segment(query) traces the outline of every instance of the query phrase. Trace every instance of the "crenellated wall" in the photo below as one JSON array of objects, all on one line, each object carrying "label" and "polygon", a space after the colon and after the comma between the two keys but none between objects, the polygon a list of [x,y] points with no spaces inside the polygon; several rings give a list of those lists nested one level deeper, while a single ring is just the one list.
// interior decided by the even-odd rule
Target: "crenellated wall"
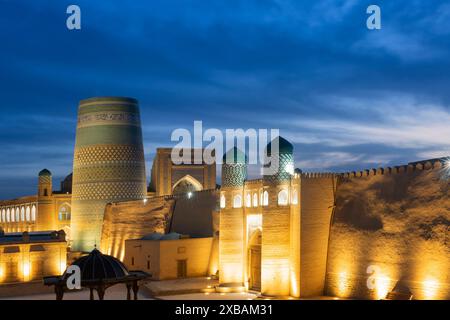
[{"label": "crenellated wall", "polygon": [[374,299],[384,298],[389,291],[396,291],[406,293],[411,292],[415,299],[450,299],[450,274],[448,266],[450,262],[450,202],[449,179],[444,179],[443,162],[440,158],[391,168],[376,169],[340,174],[336,197],[336,207],[332,221],[328,254],[325,295]]},{"label": "crenellated wall", "polygon": [[325,283],[328,243],[329,233],[337,180],[336,174],[322,173],[315,173],[313,174],[302,174],[301,178],[300,211],[300,297],[306,297],[319,296],[323,295]]}]

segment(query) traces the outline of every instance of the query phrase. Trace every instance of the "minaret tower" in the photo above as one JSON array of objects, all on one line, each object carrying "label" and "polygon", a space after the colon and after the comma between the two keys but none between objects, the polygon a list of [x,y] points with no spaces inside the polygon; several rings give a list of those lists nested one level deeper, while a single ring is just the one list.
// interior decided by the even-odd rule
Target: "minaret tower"
[{"label": "minaret tower", "polygon": [[[273,169],[270,173],[265,172],[263,177],[262,216],[262,227],[263,233],[261,251],[261,264],[262,268],[261,279],[261,293],[266,295],[275,296],[288,296],[291,294],[290,267],[290,262],[288,258],[291,253],[291,205],[290,207],[291,182],[294,172],[293,145],[285,139],[281,137],[277,137],[268,144],[266,148],[267,156],[272,159]],[[267,164],[264,169],[268,170]]]},{"label": "minaret tower", "polygon": [[46,169],[39,172],[38,183],[38,205],[36,219],[36,231],[40,231],[55,230],[55,222],[54,207],[52,199],[52,175],[50,171]]},{"label": "minaret tower", "polygon": [[222,172],[222,185],[220,195],[220,224],[219,257],[221,274],[220,277],[220,285],[225,287],[229,286],[238,287],[244,287],[244,263],[245,259],[244,254],[245,250],[244,245],[244,204],[244,184],[247,177],[247,160],[245,154],[235,146],[227,152],[223,157]]}]

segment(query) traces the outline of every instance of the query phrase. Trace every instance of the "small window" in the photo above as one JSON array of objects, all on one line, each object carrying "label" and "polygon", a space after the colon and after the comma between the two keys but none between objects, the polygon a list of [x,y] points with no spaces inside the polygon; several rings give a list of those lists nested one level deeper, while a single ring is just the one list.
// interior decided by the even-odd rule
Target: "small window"
[{"label": "small window", "polygon": [[293,189],[292,194],[292,204],[297,205],[298,203],[298,197],[297,190],[295,189]]},{"label": "small window", "polygon": [[269,198],[268,191],[264,191],[263,194],[263,204],[264,206],[268,206]]},{"label": "small window", "polygon": [[34,221],[36,220],[36,207],[37,206],[33,205],[31,211],[31,220]]},{"label": "small window", "polygon": [[288,192],[285,190],[281,190],[278,194],[278,205],[282,205],[283,206],[288,204]]},{"label": "small window", "polygon": [[249,193],[247,193],[246,198],[246,207],[251,207],[252,203],[251,198],[251,194]]},{"label": "small window", "polygon": [[25,214],[26,221],[31,221],[30,212],[27,213],[29,214]]},{"label": "small window", "polygon": [[220,200],[220,206],[221,208],[225,208],[226,204],[226,200],[224,195],[222,193]]},{"label": "small window", "polygon": [[20,247],[18,246],[12,246],[8,247],[5,247],[3,252],[6,253],[16,253],[20,252]]},{"label": "small window", "polygon": [[147,260],[147,269],[150,270],[150,262],[151,261]]},{"label": "small window", "polygon": [[187,276],[187,260],[177,260],[177,277],[180,278],[186,278]]},{"label": "small window", "polygon": [[240,195],[235,195],[233,199],[233,207],[236,208],[241,208],[242,206],[242,196]]},{"label": "small window", "polygon": [[70,210],[67,205],[63,205],[60,209],[59,211],[58,218],[60,221],[66,221],[71,219],[71,217]]},{"label": "small window", "polygon": [[254,193],[253,196],[253,206],[256,207],[258,206],[258,197],[256,193]]},{"label": "small window", "polygon": [[45,250],[45,248],[41,245],[31,245],[30,248],[30,252],[46,251]]},{"label": "small window", "polygon": [[134,266],[134,261],[135,263],[134,258],[135,257],[132,257],[131,260],[131,265]]}]

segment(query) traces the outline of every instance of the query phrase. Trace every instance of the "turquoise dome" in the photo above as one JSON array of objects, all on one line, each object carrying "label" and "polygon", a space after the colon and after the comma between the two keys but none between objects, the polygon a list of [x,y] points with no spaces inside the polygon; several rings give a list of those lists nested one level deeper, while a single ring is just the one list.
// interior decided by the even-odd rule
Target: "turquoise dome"
[{"label": "turquoise dome", "polygon": [[247,158],[245,154],[241,150],[236,147],[234,147],[231,149],[223,155],[223,159],[222,159],[224,163],[229,163],[230,159],[232,162],[230,163],[238,164],[244,164],[247,162]]},{"label": "turquoise dome", "polygon": [[50,176],[52,175],[50,171],[48,169],[44,169],[39,172],[39,176]]},{"label": "turquoise dome", "polygon": [[271,155],[272,151],[272,143],[276,140],[278,140],[279,148],[279,153],[282,154],[293,154],[293,145],[288,141],[282,137],[280,136],[278,136],[269,143],[266,148],[268,156],[269,155]]}]

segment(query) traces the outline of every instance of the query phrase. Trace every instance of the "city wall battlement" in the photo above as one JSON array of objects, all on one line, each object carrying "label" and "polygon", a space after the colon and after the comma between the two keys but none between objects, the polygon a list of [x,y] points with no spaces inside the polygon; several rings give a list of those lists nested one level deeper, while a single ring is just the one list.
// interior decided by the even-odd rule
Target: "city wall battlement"
[{"label": "city wall battlement", "polygon": [[439,159],[434,159],[421,161],[417,162],[413,162],[406,165],[394,166],[395,167],[376,168],[368,169],[360,171],[355,171],[336,174],[345,178],[353,178],[373,176],[380,175],[384,175],[409,173],[426,170],[438,170],[444,168],[444,157]]}]

